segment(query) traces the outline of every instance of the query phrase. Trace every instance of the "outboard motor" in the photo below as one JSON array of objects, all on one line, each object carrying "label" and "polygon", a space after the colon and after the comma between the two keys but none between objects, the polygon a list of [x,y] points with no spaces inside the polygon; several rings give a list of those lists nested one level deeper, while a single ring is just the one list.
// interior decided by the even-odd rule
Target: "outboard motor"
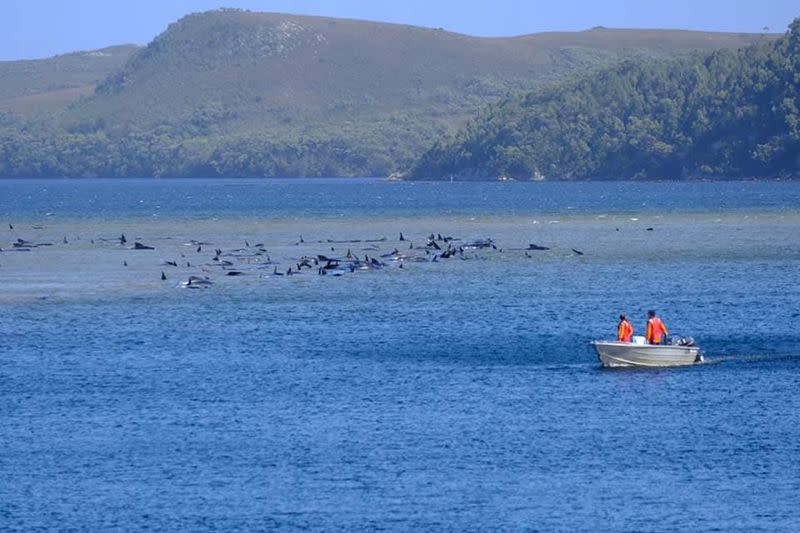
[{"label": "outboard motor", "polygon": [[690,347],[695,345],[694,339],[690,336],[685,337],[679,336],[671,336],[667,338],[666,343],[673,346],[685,346]]},{"label": "outboard motor", "polygon": [[695,345],[695,341],[694,340],[691,336],[686,336],[688,337],[681,337],[680,341],[680,345],[682,346],[686,346],[690,347]]}]

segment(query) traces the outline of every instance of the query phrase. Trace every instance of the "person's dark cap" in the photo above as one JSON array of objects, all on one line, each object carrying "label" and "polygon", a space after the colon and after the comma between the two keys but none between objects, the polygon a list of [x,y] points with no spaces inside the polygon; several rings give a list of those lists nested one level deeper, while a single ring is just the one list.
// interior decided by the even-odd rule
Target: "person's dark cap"
[{"label": "person's dark cap", "polygon": [[620,315],[620,319],[626,319],[626,315],[623,313],[621,314]]},{"label": "person's dark cap", "polygon": [[655,311],[653,310],[648,310],[647,314],[652,317],[656,315]]}]

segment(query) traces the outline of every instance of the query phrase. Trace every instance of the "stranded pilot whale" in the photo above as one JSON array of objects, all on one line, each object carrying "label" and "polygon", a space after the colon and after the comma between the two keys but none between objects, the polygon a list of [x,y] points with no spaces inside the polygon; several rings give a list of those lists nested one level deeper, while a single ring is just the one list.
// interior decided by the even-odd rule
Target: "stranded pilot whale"
[{"label": "stranded pilot whale", "polygon": [[206,277],[201,277],[191,275],[193,276],[189,276],[188,280],[181,283],[181,287],[186,288],[202,288],[211,286],[214,283]]}]

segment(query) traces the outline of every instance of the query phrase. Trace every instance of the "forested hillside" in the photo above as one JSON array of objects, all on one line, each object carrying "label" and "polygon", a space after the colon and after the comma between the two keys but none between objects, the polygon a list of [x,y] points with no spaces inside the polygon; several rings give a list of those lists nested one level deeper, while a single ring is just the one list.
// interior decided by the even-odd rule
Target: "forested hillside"
[{"label": "forested hillside", "polygon": [[617,30],[600,28],[578,33],[548,33],[506,38],[477,38],[435,29],[340,19],[222,10],[183,17],[103,80],[91,94],[60,109],[36,113],[12,107],[0,114],[0,176],[354,176],[385,175],[408,166],[437,139],[461,127],[487,105],[583,71],[627,59],[661,59],[723,48],[732,49],[773,36],[657,30]]},{"label": "forested hillside", "polygon": [[763,42],[735,51],[718,51],[705,56],[664,62],[630,61],[518,97],[512,97],[488,109],[455,136],[438,143],[418,160],[409,173],[409,178],[514,179],[754,177],[800,176],[800,19],[796,19],[785,36],[774,42]]}]

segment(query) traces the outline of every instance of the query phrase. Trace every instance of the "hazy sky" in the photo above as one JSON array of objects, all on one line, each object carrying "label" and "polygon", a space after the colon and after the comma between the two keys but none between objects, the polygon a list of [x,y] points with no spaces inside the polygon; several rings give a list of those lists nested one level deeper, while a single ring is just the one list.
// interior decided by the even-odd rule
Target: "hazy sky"
[{"label": "hazy sky", "polygon": [[71,51],[93,49],[115,44],[130,43],[146,44],[171,22],[188,13],[223,7],[237,7],[258,11],[269,11],[365,19],[443,28],[453,31],[482,36],[513,35],[554,30],[582,30],[593,26],[671,28],[726,31],[759,32],[766,26],[772,31],[784,31],[793,18],[800,16],[800,1],[796,0],[302,0],[230,0],[221,2],[213,0],[0,0],[0,60],[43,57]]}]

